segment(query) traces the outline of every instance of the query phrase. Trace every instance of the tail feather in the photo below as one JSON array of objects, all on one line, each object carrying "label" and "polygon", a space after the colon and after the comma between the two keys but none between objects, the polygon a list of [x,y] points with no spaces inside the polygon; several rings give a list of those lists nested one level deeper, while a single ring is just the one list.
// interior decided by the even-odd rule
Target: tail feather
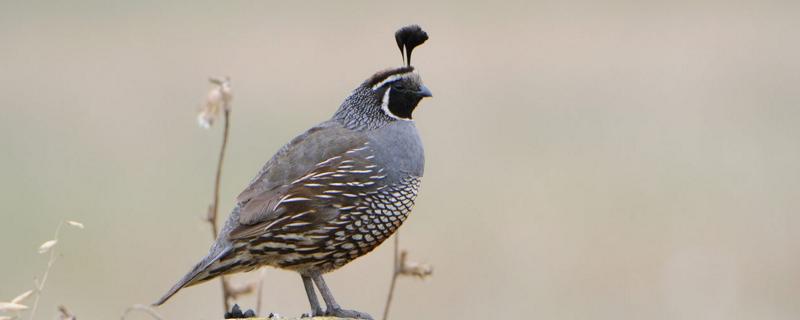
[{"label": "tail feather", "polygon": [[210,255],[202,261],[194,266],[192,270],[188,273],[177,283],[163,296],[152,305],[154,306],[160,306],[181,289],[190,286],[209,280],[216,276],[216,275],[207,274],[211,266],[230,251],[230,248],[226,248],[216,255]]}]

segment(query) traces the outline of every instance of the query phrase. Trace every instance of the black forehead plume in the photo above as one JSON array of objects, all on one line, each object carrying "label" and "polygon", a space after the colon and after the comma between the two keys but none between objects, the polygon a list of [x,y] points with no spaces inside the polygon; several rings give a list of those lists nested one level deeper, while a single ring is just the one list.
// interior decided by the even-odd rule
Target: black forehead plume
[{"label": "black forehead plume", "polygon": [[421,29],[418,25],[408,25],[395,32],[395,38],[402,56],[405,48],[405,57],[406,66],[411,66],[411,54],[414,48],[424,43],[429,38],[426,32]]}]

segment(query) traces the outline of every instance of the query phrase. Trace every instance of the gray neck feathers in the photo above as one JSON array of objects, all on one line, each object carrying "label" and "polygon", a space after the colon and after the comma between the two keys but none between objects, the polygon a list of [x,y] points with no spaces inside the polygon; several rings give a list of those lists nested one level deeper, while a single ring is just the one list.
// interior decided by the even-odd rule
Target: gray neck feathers
[{"label": "gray neck feathers", "polygon": [[381,108],[381,101],[371,89],[361,86],[354,90],[352,94],[347,97],[333,116],[332,119],[340,123],[347,128],[360,131],[371,130],[382,127],[396,120],[385,114]]}]

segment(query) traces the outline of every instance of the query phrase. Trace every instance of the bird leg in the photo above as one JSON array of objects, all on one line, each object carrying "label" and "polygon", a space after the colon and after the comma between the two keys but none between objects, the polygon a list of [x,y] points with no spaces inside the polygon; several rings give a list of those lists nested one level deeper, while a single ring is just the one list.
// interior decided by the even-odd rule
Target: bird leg
[{"label": "bird leg", "polygon": [[343,318],[351,318],[372,320],[373,318],[369,314],[353,310],[346,310],[341,308],[334,298],[330,290],[321,275],[319,272],[310,274],[319,291],[327,307],[325,315]]},{"label": "bird leg", "polygon": [[311,315],[312,317],[316,316],[320,316],[324,315],[319,303],[314,287],[312,280],[310,276],[301,274],[304,285],[308,298],[312,311]]}]

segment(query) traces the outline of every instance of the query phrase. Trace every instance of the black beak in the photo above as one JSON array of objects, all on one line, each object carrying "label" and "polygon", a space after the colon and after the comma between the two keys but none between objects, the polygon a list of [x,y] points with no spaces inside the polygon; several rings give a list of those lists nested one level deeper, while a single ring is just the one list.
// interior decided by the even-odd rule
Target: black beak
[{"label": "black beak", "polygon": [[417,93],[418,96],[423,97],[432,97],[432,93],[425,85],[421,85],[418,92]]}]

